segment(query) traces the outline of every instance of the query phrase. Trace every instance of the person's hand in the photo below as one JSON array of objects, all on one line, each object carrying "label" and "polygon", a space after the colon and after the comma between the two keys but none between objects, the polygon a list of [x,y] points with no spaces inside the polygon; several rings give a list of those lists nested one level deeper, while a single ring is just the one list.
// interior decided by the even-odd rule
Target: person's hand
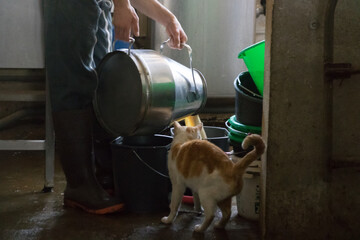
[{"label": "person's hand", "polygon": [[[131,4],[138,10],[143,13],[147,16],[158,22],[166,28],[166,31],[171,41],[167,44],[172,48],[181,49],[188,39],[188,38],[182,27],[178,20],[173,13],[169,11],[169,10],[156,0],[131,0]],[[115,0],[118,1],[126,1],[124,0]]]},{"label": "person's hand", "polygon": [[130,5],[128,1],[115,1],[115,5],[113,18],[113,22],[115,29],[115,39],[118,40],[129,41],[130,39],[131,34],[134,34],[135,36],[139,36],[139,19],[137,14],[136,13],[134,8]]},{"label": "person's hand", "polygon": [[173,17],[167,24],[165,27],[166,27],[166,31],[170,38],[169,46],[172,48],[178,49],[182,49],[183,45],[183,44],[187,42],[188,38],[187,36],[176,17]]}]

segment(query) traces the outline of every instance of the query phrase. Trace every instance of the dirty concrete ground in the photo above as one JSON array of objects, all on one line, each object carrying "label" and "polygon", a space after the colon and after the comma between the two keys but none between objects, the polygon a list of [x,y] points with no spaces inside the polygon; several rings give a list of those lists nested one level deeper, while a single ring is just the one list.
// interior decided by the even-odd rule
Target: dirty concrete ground
[{"label": "dirty concrete ground", "polygon": [[[45,155],[43,151],[0,151],[0,239],[10,240],[15,239],[63,239],[142,239],[171,240],[182,239],[219,239],[223,240],[232,239],[260,239],[259,227],[257,222],[247,220],[237,215],[236,205],[233,206],[233,214],[225,230],[215,230],[212,226],[203,234],[193,234],[193,226],[203,220],[204,216],[191,212],[191,206],[183,205],[177,218],[172,225],[165,225],[160,222],[161,217],[165,216],[169,212],[161,212],[150,214],[120,213],[100,216],[86,213],[76,209],[62,207],[63,193],[65,186],[65,180],[61,167],[57,160],[55,167],[55,186],[52,193],[42,193]],[[0,131],[0,139],[42,139],[43,133],[43,122],[37,121],[13,126],[9,129]],[[221,216],[218,212],[215,220]]]}]

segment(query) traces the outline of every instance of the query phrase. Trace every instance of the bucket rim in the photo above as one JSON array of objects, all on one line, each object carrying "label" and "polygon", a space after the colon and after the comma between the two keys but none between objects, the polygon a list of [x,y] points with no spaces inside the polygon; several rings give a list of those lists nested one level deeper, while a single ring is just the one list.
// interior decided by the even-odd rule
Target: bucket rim
[{"label": "bucket rim", "polygon": [[245,138],[245,137],[240,136],[238,135],[234,135],[234,134],[230,132],[229,136],[229,140],[230,138],[231,142],[235,142],[239,144],[241,144]]},{"label": "bucket rim", "polygon": [[[242,72],[236,77],[234,83],[234,88],[235,86],[236,90],[241,91],[247,95],[250,96],[254,97],[258,99],[263,99],[263,97],[261,94],[261,93],[256,85],[256,83],[252,77],[250,72],[249,71],[245,71],[243,72]],[[248,77],[244,75],[248,75],[251,79],[255,86],[258,93],[252,91],[256,91],[255,90],[251,90],[247,88],[240,83],[242,83],[241,80],[242,76],[246,77]],[[250,94],[247,94],[248,93]]]},{"label": "bucket rim", "polygon": [[228,138],[229,134],[229,133],[228,129],[224,128],[225,127],[209,126],[203,126],[203,127],[205,131],[205,127],[208,129],[215,129],[224,131],[226,134],[226,136],[216,137],[214,137],[206,138],[211,140],[218,139],[223,139]]},{"label": "bucket rim", "polygon": [[[169,143],[165,145],[147,146],[136,145],[120,144],[116,142],[121,141],[120,139],[122,139],[127,136],[121,136],[118,137],[111,142],[111,146],[118,147],[136,149],[153,149],[168,148],[172,143],[172,141],[173,137],[168,135],[156,134],[152,135],[148,135],[150,136],[157,137],[161,137],[171,139],[170,143]],[[129,136],[127,137],[144,137],[142,136]]]},{"label": "bucket rim", "polygon": [[244,136],[244,139],[248,134],[247,132],[243,132],[239,130],[237,130],[233,128],[230,126],[228,126],[228,128],[231,134],[238,136],[242,136],[240,137]]},{"label": "bucket rim", "polygon": [[[226,136],[216,137],[212,137],[204,139],[206,140],[210,140],[225,139],[229,137],[229,133],[228,129],[224,128],[224,127],[208,126],[203,126],[203,127],[205,131],[205,128],[209,129],[213,129],[224,130],[224,131],[226,134]],[[171,127],[170,129],[170,133],[172,134],[173,137],[173,131],[174,127]]]},{"label": "bucket rim", "polygon": [[230,117],[228,121],[233,128],[237,130],[244,129],[248,130],[251,133],[261,133],[262,129],[262,127],[260,126],[256,126],[246,125],[241,123],[236,120],[236,116],[234,115]]},{"label": "bucket rim", "polygon": [[253,102],[262,103],[263,99],[262,95],[261,98],[257,96],[254,96],[246,94],[243,90],[239,88],[237,82],[241,81],[240,80],[240,76],[244,74],[244,73],[248,73],[251,74],[248,72],[243,72],[239,74],[234,81],[234,85],[235,91],[239,93],[245,98]]}]

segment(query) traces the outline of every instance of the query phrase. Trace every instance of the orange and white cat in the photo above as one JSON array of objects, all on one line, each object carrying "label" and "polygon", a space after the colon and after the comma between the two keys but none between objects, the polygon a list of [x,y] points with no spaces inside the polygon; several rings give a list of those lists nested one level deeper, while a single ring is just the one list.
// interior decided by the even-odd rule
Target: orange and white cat
[{"label": "orange and white cat", "polygon": [[219,207],[222,213],[222,217],[220,221],[214,225],[218,228],[224,228],[231,215],[231,205],[232,197],[240,193],[243,185],[243,175],[247,167],[264,153],[265,145],[261,137],[255,134],[249,135],[245,138],[242,144],[243,149],[247,149],[251,145],[255,147],[240,160],[234,164],[220,148],[206,140],[200,140],[200,131],[202,128],[202,124],[193,127],[181,126],[178,122],[174,122],[174,138],[168,156],[168,165],[169,173],[172,185],[172,191],[169,215],[160,219],[163,223],[168,224],[172,223],[177,214],[186,187],[188,187],[193,191],[195,210],[200,211],[202,206],[204,210],[205,218],[202,224],[196,225],[194,231],[198,232],[202,232],[206,230],[213,220],[216,208]]}]

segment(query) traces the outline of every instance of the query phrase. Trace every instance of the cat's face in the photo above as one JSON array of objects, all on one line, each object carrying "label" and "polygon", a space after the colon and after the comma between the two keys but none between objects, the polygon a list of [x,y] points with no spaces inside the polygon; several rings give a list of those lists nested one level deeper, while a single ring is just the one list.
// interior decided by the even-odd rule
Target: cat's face
[{"label": "cat's face", "polygon": [[185,126],[181,126],[176,120],[174,123],[174,140],[175,138],[178,140],[182,141],[186,141],[198,139],[202,139],[201,138],[200,132],[202,128],[202,124],[200,124],[194,127]]}]

